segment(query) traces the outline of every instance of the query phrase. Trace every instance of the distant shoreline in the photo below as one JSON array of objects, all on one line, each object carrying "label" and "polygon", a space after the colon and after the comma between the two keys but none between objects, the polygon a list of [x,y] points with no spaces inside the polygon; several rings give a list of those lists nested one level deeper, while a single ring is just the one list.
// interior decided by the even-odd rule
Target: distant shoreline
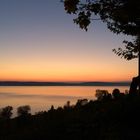
[{"label": "distant shoreline", "polygon": [[14,81],[0,81],[0,86],[130,86],[130,82],[30,82]]}]

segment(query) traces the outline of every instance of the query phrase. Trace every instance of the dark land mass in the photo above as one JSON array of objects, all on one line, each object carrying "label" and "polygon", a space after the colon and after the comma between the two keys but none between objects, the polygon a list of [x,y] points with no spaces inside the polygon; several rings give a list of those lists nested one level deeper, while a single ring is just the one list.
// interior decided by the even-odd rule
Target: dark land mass
[{"label": "dark land mass", "polygon": [[30,82],[14,81],[0,81],[0,86],[130,86],[130,82]]},{"label": "dark land mass", "polygon": [[69,102],[63,107],[59,107],[55,110],[53,106],[47,111],[38,112],[36,115],[32,115],[27,111],[26,113],[26,108],[20,110],[20,114],[17,118],[10,119],[8,115],[10,111],[2,108],[0,119],[0,140],[57,140],[55,139],[62,140],[140,140],[139,128],[140,126],[140,95],[136,95],[124,94],[120,93],[118,94],[102,94],[101,98],[96,99],[98,100],[93,101],[89,101],[85,99],[76,101],[78,102],[72,107]]}]

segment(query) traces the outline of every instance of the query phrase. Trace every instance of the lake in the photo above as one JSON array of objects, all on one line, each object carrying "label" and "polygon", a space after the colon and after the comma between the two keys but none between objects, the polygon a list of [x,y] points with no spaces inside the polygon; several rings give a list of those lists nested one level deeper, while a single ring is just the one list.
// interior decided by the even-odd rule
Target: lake
[{"label": "lake", "polygon": [[82,99],[86,98],[90,100],[94,100],[95,98],[95,92],[97,89],[101,89],[108,90],[110,94],[114,88],[116,88],[120,89],[121,92],[126,92],[124,91],[129,89],[129,87],[127,86],[119,86],[121,87],[113,86],[1,86],[0,89],[0,108],[4,107],[8,105],[13,106],[14,108],[14,117],[16,114],[16,108],[23,105],[30,105],[31,107],[31,113],[34,114],[35,112],[42,111],[50,109],[51,105],[54,105],[55,109],[56,108],[60,106],[64,106],[68,100],[71,104],[75,104],[78,99]]}]

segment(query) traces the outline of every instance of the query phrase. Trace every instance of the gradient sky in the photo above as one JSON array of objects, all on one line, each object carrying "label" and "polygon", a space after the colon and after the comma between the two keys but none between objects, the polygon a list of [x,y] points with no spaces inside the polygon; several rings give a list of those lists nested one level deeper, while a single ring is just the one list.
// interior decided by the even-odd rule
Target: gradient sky
[{"label": "gradient sky", "polygon": [[113,48],[123,47],[122,41],[125,39],[129,39],[131,38],[126,36],[120,35],[116,35],[112,33],[107,29],[105,24],[100,21],[94,21],[94,23],[90,25],[88,32],[86,32],[78,28],[79,27],[72,22],[73,16],[65,13],[63,5],[59,0],[0,0],[0,80],[21,80],[28,81],[26,80],[35,81],[129,81],[132,77],[137,75],[138,70],[137,65],[137,59],[129,61],[122,59],[114,54],[112,51]]}]

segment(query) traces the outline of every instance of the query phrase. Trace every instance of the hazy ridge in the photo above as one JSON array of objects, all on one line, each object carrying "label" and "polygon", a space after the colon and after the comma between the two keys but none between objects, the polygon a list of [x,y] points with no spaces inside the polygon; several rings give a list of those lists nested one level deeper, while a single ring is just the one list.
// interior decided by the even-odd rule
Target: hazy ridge
[{"label": "hazy ridge", "polygon": [[26,81],[28,82],[18,81],[0,81],[0,86],[130,86],[130,82],[32,82]]}]

